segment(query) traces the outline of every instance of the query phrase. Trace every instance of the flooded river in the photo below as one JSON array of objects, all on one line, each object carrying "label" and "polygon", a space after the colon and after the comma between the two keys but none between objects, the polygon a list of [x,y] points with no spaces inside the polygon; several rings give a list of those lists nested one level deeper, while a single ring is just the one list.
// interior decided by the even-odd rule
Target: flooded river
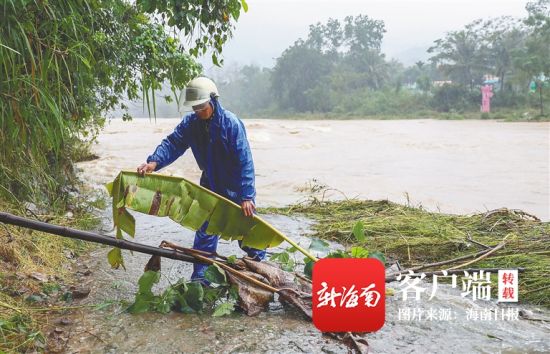
[{"label": "flooded river", "polygon": [[[550,220],[550,123],[512,123],[488,121],[397,120],[387,121],[360,120],[334,121],[253,120],[244,120],[252,149],[256,169],[257,201],[260,206],[281,206],[303,199],[303,189],[314,179],[351,197],[366,199],[387,199],[401,203],[406,203],[406,193],[413,204],[421,204],[428,209],[454,213],[471,213],[504,207],[521,209],[545,220]],[[99,143],[93,148],[101,159],[80,164],[88,181],[108,182],[122,169],[134,169],[152,153],[158,144],[179,123],[178,119],[137,119],[131,122],[113,120],[98,138]],[[198,181],[200,173],[190,151],[162,172],[172,174]],[[343,198],[340,193],[334,192],[328,196]]]},{"label": "flooded river", "polygon": [[[258,202],[261,206],[284,205],[302,199],[304,187],[313,178],[352,197],[404,201],[404,193],[408,192],[412,201],[431,209],[457,213],[467,213],[500,207],[519,208],[545,219],[549,219],[549,123],[503,123],[483,121],[300,121],[246,120],[246,124],[256,166]],[[253,318],[238,314],[216,319],[207,315],[161,314],[150,313],[137,315],[126,314],[118,304],[101,310],[87,310],[74,314],[67,351],[83,353],[195,353],[199,352],[344,353],[348,350],[344,345],[324,336],[296,312],[273,302],[268,312]],[[440,285],[437,295],[431,300],[403,302],[400,294],[387,298],[386,324],[380,331],[368,336],[371,351],[376,353],[413,352],[499,353],[550,352],[550,325],[546,322],[517,319],[484,320],[468,318],[467,313],[472,310],[498,313],[503,307],[492,301],[473,301],[448,285]],[[121,169],[134,169],[175,126],[178,121],[165,119],[154,122],[139,120],[129,123],[113,121],[99,137],[99,144],[93,148],[100,159],[79,164],[87,182],[100,184],[112,180]],[[144,255],[124,253],[127,270],[111,270],[106,260],[107,249],[101,248],[83,259],[86,266],[92,273],[81,280],[93,289],[84,303],[99,304],[133,299],[138,279],[148,258]],[[168,219],[136,214],[136,241],[156,246],[164,239],[191,247],[194,234]],[[268,221],[304,246],[308,246],[311,221],[303,218],[266,215]],[[159,292],[168,284],[191,274],[191,265],[164,259],[161,282],[153,289]],[[189,152],[164,172],[198,180],[199,172]],[[408,319],[402,316],[406,308],[427,314],[431,310],[449,312],[451,319]],[[221,240],[218,251],[226,255],[243,255],[236,243]],[[540,316],[550,318],[550,311],[530,306],[521,306]],[[109,212],[105,211],[104,233],[111,233]],[[399,283],[389,283],[389,287],[399,289]]]}]

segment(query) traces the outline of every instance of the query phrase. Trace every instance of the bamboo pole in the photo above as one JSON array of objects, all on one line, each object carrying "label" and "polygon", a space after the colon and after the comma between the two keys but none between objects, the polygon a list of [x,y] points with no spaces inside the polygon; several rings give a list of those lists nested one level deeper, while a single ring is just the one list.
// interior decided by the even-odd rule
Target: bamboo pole
[{"label": "bamboo pole", "polygon": [[491,248],[486,249],[476,253],[462,256],[453,259],[442,261],[426,264],[421,265],[405,269],[397,272],[390,273],[386,276],[391,277],[411,271],[416,271],[428,268],[432,268],[438,266],[444,265],[457,262],[463,260],[477,257],[483,255],[491,250]]},{"label": "bamboo pole", "polygon": [[254,216],[255,218],[261,220],[265,223],[265,225],[269,228],[275,233],[285,240],[303,254],[309,258],[314,262],[318,261],[318,258],[313,255],[299,245],[291,239],[279,231],[267,222],[259,217],[255,215]]},{"label": "bamboo pole", "polygon": [[104,244],[120,248],[147,254],[194,263],[203,263],[195,258],[177,251],[150,246],[91,232],[78,230],[66,227],[59,226],[10,214],[5,212],[0,212],[0,222],[23,227],[35,230],[70,238]]},{"label": "bamboo pole", "polygon": [[163,245],[174,248],[170,249],[150,246],[108,236],[98,234],[50,224],[17,216],[4,212],[0,212],[0,222],[58,235],[60,236],[109,245],[142,253],[159,256],[172,259],[195,263],[216,264],[225,270],[239,277],[243,278],[264,289],[275,293],[279,293],[281,289],[277,289],[271,286],[239,272],[230,267],[225,264],[203,256],[200,251],[192,250],[190,255],[185,254],[178,250],[176,245],[163,241]]},{"label": "bamboo pole", "polygon": [[465,263],[459,265],[449,269],[447,270],[452,270],[462,268],[468,266],[481,260],[487,257],[491,254],[502,248],[506,245],[506,239],[507,239],[509,235],[506,235],[502,241],[501,243],[500,243],[496,246],[488,250],[488,252],[487,252],[475,259]]}]

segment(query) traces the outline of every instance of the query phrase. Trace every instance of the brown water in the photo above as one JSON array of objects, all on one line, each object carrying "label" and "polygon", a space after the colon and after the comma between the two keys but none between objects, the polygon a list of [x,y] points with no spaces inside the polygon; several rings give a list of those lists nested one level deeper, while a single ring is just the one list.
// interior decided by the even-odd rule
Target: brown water
[{"label": "brown water", "polygon": [[[339,121],[245,120],[256,168],[257,201],[260,206],[280,206],[298,201],[304,197],[303,191],[312,178],[342,192],[349,197],[368,199],[385,199],[405,203],[407,192],[412,203],[421,204],[428,209],[454,213],[471,213],[503,207],[517,208],[536,215],[544,220],[550,220],[550,123],[511,123],[491,121],[396,120],[388,121],[359,120]],[[80,164],[88,180],[104,183],[111,180],[122,169],[135,169],[153,151],[162,138],[171,132],[180,120],[174,119],[158,119],[154,121],[142,119],[129,122],[114,120],[104,129],[94,149],[101,159]],[[198,181],[200,173],[190,151],[162,172]],[[339,192],[328,192],[327,197],[342,198]]]},{"label": "brown water", "polygon": [[[365,198],[387,198],[400,202],[404,201],[403,192],[409,192],[413,202],[420,202],[427,207],[455,213],[480,211],[499,207],[520,208],[546,219],[550,217],[548,209],[549,123],[503,123],[480,121],[297,121],[247,120],[246,124],[256,164],[258,201],[261,206],[282,205],[304,198],[303,188],[312,177],[350,196]],[[73,316],[75,321],[66,351],[86,353],[194,353],[198,352],[339,353],[348,352],[344,345],[322,336],[311,323],[304,321],[300,315],[273,302],[268,312],[253,318],[238,314],[215,319],[207,315],[153,314],[129,315],[116,306],[100,311],[83,311]],[[387,298],[386,324],[380,331],[368,336],[372,351],[380,353],[408,352],[415,353],[469,352],[498,353],[550,352],[550,327],[548,323],[523,320],[509,321],[473,321],[466,318],[467,308],[498,310],[503,305],[460,297],[460,290],[440,285],[437,295],[429,301],[403,303],[400,296]],[[83,176],[91,183],[99,184],[112,180],[121,169],[134,169],[177,124],[177,120],[137,120],[130,123],[115,121],[105,129],[94,149],[101,159],[80,164]],[[127,271],[110,269],[106,260],[107,249],[99,249],[85,260],[92,274],[87,281],[92,287],[91,295],[83,302],[94,304],[115,300],[132,300],[147,256],[124,252]],[[187,246],[192,245],[193,233],[165,218],[136,215],[136,241],[152,245],[168,240]],[[308,234],[312,224],[308,219],[266,215],[268,221],[305,247],[309,245]],[[451,311],[455,318],[450,321],[404,321],[399,318],[399,310],[405,307]],[[191,265],[163,259],[163,277],[155,291],[161,291],[168,283],[191,275]],[[164,171],[196,180],[200,174],[190,153]],[[219,253],[242,255],[236,243],[220,241]],[[550,317],[548,310],[522,306],[541,316]],[[110,231],[108,226],[110,217],[107,210],[104,234]],[[388,286],[399,289],[396,282]]]}]

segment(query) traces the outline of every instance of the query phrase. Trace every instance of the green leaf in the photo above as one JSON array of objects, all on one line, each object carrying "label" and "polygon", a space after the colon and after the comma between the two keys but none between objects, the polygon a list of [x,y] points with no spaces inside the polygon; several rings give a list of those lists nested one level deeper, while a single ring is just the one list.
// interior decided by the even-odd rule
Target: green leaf
[{"label": "green leaf", "polygon": [[152,290],[151,290],[154,284],[158,283],[160,279],[160,272],[154,271],[145,271],[138,281],[139,291],[139,293],[146,294],[152,294]]},{"label": "green leaf", "polygon": [[352,258],[367,258],[369,257],[369,253],[368,250],[367,250],[362,247],[356,246],[358,247],[352,247],[350,250],[350,254]]},{"label": "green leaf", "polygon": [[229,296],[229,298],[235,300],[236,302],[239,298],[239,291],[238,286],[234,285],[231,285],[228,292]]},{"label": "green leaf", "polygon": [[227,263],[230,264],[235,264],[237,259],[237,256],[233,255],[231,255],[227,257]]},{"label": "green leaf", "polygon": [[215,284],[225,284],[227,280],[226,279],[225,271],[222,269],[216,264],[211,264],[213,265],[208,266],[204,274],[204,278],[208,281]]},{"label": "green leaf", "polygon": [[160,276],[160,272],[150,271],[145,271],[141,276],[138,281],[138,291],[135,298],[134,302],[127,310],[128,312],[133,313],[141,313],[149,311],[155,309],[159,309],[158,305],[161,300],[161,297],[155,296],[152,292],[152,288],[154,284],[158,283]]},{"label": "green leaf", "polygon": [[168,287],[160,297],[157,297],[155,303],[154,302],[155,310],[158,312],[166,314],[169,313],[174,306],[176,302],[177,298],[177,291],[172,287]]},{"label": "green leaf", "polygon": [[290,258],[290,254],[285,251],[278,253],[274,253],[270,258],[270,260],[278,262],[282,267],[283,270],[288,271],[293,271],[295,267],[295,262],[293,258]]},{"label": "green leaf", "polygon": [[208,287],[203,289],[204,290],[203,301],[208,304],[211,304],[217,301],[220,297],[224,289],[220,287],[216,288],[210,288]]},{"label": "green leaf", "polygon": [[241,4],[245,13],[248,11],[248,5],[245,0],[241,0]]},{"label": "green leaf", "polygon": [[196,313],[196,311],[188,305],[185,299],[184,295],[178,295],[178,301],[180,305],[180,306],[179,310],[183,313],[188,314]]},{"label": "green leaf", "polygon": [[380,260],[384,266],[386,263],[386,259],[384,254],[378,251],[373,251],[375,252],[370,252],[368,258],[374,258]]},{"label": "green leaf", "polygon": [[156,1],[154,0],[140,0],[138,3],[138,5],[140,5],[144,12],[150,13],[154,11]]},{"label": "green leaf", "polygon": [[212,316],[215,317],[219,317],[231,314],[234,310],[234,304],[230,302],[226,302],[221,304],[216,307]]},{"label": "green leaf", "polygon": [[309,247],[310,251],[311,250],[317,251],[325,253],[329,251],[329,244],[325,241],[320,239],[314,238],[313,238]]},{"label": "green leaf", "polygon": [[173,287],[176,291],[176,302],[179,303],[179,310],[183,313],[188,313],[186,314],[195,313],[195,312],[187,303],[187,299],[186,301],[185,295],[188,289],[187,285],[184,281],[180,281],[173,286]]},{"label": "green leaf", "polygon": [[311,259],[307,258],[306,258],[304,259],[305,263],[304,270],[304,274],[309,278],[311,279],[312,277],[312,270],[314,262]]},{"label": "green leaf", "polygon": [[118,269],[121,265],[125,270],[125,268],[121,252],[121,248],[116,247],[109,251],[107,257],[108,257],[108,261],[111,266],[114,269]]},{"label": "green leaf", "polygon": [[358,242],[364,242],[366,238],[365,237],[364,225],[363,225],[362,221],[358,221],[354,226],[352,232]]},{"label": "green leaf", "polygon": [[294,259],[289,259],[287,262],[282,264],[282,269],[288,272],[293,272],[295,268],[295,263]]},{"label": "green leaf", "polygon": [[346,252],[342,250],[337,250],[330,253],[325,257],[328,258],[348,258],[351,256]]},{"label": "green leaf", "polygon": [[133,216],[125,209],[123,209],[123,212],[119,214],[118,222],[117,225],[121,230],[125,232],[132,237],[134,237],[135,233],[135,220]]},{"label": "green leaf", "polygon": [[198,282],[191,282],[187,284],[188,288],[184,296],[186,301],[187,305],[191,308],[196,312],[201,312],[203,307],[203,301],[204,291],[202,285]]},{"label": "green leaf", "polygon": [[218,61],[217,55],[214,52],[212,55],[212,60],[213,64],[219,67],[220,67],[220,65]]},{"label": "green leaf", "polygon": [[122,171],[111,184],[113,211],[113,219],[115,224],[131,235],[135,232],[135,222],[126,209],[161,217],[167,216],[178,223],[195,231],[208,221],[209,225],[206,231],[210,234],[219,234],[224,240],[242,240],[243,246],[248,246],[260,249],[277,246],[287,238],[258,216],[251,218],[243,215],[241,207],[231,201],[185,179],[176,177],[157,174],[149,174],[141,178],[136,172]]},{"label": "green leaf", "polygon": [[150,310],[150,306],[153,298],[152,296],[140,295],[136,295],[136,297],[134,303],[128,307],[127,311],[130,313],[135,314],[147,312]]},{"label": "green leaf", "polygon": [[284,252],[276,253],[272,254],[272,255],[270,258],[271,261],[276,261],[280,263],[286,263],[289,261],[290,257],[288,253],[283,251]]},{"label": "green leaf", "polygon": [[110,182],[105,185],[105,186],[108,192],[109,196],[112,196],[113,184],[113,182]]}]

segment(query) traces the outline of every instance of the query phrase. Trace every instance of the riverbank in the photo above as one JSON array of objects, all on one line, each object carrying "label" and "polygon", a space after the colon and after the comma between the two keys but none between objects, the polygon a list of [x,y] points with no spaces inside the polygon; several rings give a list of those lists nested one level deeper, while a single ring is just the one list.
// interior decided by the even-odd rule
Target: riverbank
[{"label": "riverbank", "polygon": [[[80,278],[85,272],[79,267],[78,259],[97,247],[93,244],[9,225],[0,226],[0,352],[26,352],[34,350],[51,351],[55,342],[50,336],[55,336],[55,328],[60,324],[55,322],[61,314],[66,313],[72,308],[73,301],[89,293],[89,288],[82,284]],[[14,214],[63,226],[86,230],[93,229],[100,221],[94,210],[105,207],[104,198],[83,187],[82,195],[74,196],[69,205],[68,210],[42,210],[31,204],[24,206],[18,206],[0,200],[0,210]]]},{"label": "riverbank", "polygon": [[[346,353],[349,349],[341,343],[324,337],[313,325],[294,310],[275,301],[271,303],[268,310],[255,317],[249,317],[237,312],[224,317],[213,317],[210,313],[194,314],[149,312],[140,314],[130,314],[124,311],[132,302],[138,289],[138,280],[149,257],[145,255],[123,251],[127,270],[110,268],[106,259],[109,248],[99,248],[82,259],[85,266],[93,271],[88,280],[92,285],[91,294],[80,303],[87,306],[71,313],[68,319],[73,325],[64,329],[70,336],[65,348],[69,352],[168,352],[176,350],[187,353],[230,352],[257,352],[276,353],[323,352]],[[440,284],[437,295],[433,299],[406,304],[398,296],[399,283],[394,281],[386,285],[397,293],[386,300],[386,322],[381,331],[367,336],[371,350],[375,352],[395,352],[405,349],[412,352],[425,351],[428,347],[430,352],[454,351],[479,352],[517,351],[521,350],[550,351],[550,343],[544,338],[549,328],[547,323],[526,320],[521,317],[511,320],[475,321],[466,317],[472,308],[490,313],[500,312],[501,306],[494,301],[476,301],[460,296],[459,289],[451,289],[450,285]],[[192,245],[193,232],[165,219],[143,214],[133,213],[136,218],[136,233],[134,241],[155,246],[164,240],[186,246]],[[309,247],[312,241],[312,230],[317,230],[316,222],[306,217],[266,214],[262,211],[261,216],[303,247]],[[191,264],[165,259],[162,263],[160,282],[153,289],[154,294],[159,294],[182,277],[188,279],[191,273]],[[407,305],[427,311],[450,311],[455,317],[449,320],[405,320],[400,314]],[[243,255],[236,242],[220,240],[218,252],[224,255]],[[513,308],[550,319],[550,312],[544,308],[522,303]],[[290,246],[282,243],[279,247],[268,250],[270,254],[282,252]],[[329,241],[329,249],[343,249],[338,243]],[[388,206],[398,214],[403,206]],[[295,253],[290,256],[301,262],[303,256]],[[112,232],[108,223],[102,233]],[[109,218],[110,210],[105,210],[105,220]],[[384,222],[384,216],[379,214],[380,222]],[[421,286],[430,286],[426,281]]]},{"label": "riverbank", "polygon": [[496,109],[489,113],[482,113],[478,111],[464,112],[442,112],[426,110],[412,113],[390,114],[362,115],[351,113],[336,113],[332,112],[322,113],[300,113],[270,112],[250,114],[245,113],[243,117],[249,119],[265,119],[288,120],[407,120],[424,119],[447,120],[494,120],[508,122],[550,122],[550,117],[549,113],[541,117],[539,109]]},{"label": "riverbank", "polygon": [[[69,254],[70,244],[62,249],[64,255],[58,269],[74,273],[54,272],[50,265],[40,269],[48,280],[43,283],[31,276],[24,278],[35,287],[36,295],[46,299],[42,304],[31,305],[23,299],[8,299],[14,324],[27,324],[18,328],[18,349],[58,350],[75,352],[120,351],[158,352],[178,349],[184,352],[238,351],[299,352],[307,348],[317,351],[347,352],[347,348],[340,343],[327,340],[309,323],[292,310],[273,303],[267,313],[251,318],[238,313],[222,318],[213,318],[210,314],[150,313],[132,315],[123,311],[132,301],[137,288],[137,281],[149,256],[125,251],[126,270],[112,270],[107,263],[107,247],[84,248],[80,253]],[[360,246],[372,251],[382,251],[390,262],[398,260],[403,267],[452,258],[456,256],[478,252],[481,244],[493,246],[509,235],[504,250],[472,267],[525,267],[526,271],[520,275],[520,309],[548,319],[550,311],[532,306],[537,304],[548,306],[548,282],[545,276],[550,265],[548,260],[550,225],[525,214],[501,210],[483,215],[461,216],[427,212],[419,208],[382,201],[355,200],[326,202],[313,198],[309,202],[278,209],[267,208],[260,211],[263,217],[304,247],[309,247],[313,236],[329,241],[329,249]],[[397,295],[387,298],[386,325],[380,332],[367,336],[372,350],[388,352],[406,349],[418,352],[427,345],[435,351],[464,347],[469,351],[492,351],[525,349],[548,350],[550,346],[542,334],[549,329],[544,322],[535,322],[520,318],[513,321],[474,321],[466,317],[470,308],[493,312],[500,309],[494,301],[472,302],[446,284],[441,284],[435,299],[413,304],[424,311],[448,309],[457,315],[454,320],[428,322],[406,320],[400,317],[405,305]],[[134,241],[155,246],[163,239],[190,247],[194,233],[164,219],[135,213],[137,229]],[[161,282],[153,289],[157,294],[182,277],[187,279],[191,273],[191,264],[163,259]],[[70,291],[71,281],[88,287],[90,296],[64,304],[63,295]],[[242,254],[236,243],[221,240],[218,250],[222,255]],[[366,242],[358,242],[351,234],[352,227],[359,220],[363,222]],[[112,234],[108,208],[101,215],[103,222],[98,232]],[[421,332],[426,340],[411,342],[406,339]],[[282,252],[289,246],[284,244],[277,248],[269,250],[270,254]],[[392,282],[387,285],[397,291],[400,283]],[[53,243],[67,240],[49,235]],[[45,235],[36,234],[35,238],[48,239]],[[50,222],[63,224],[63,219]],[[293,255],[298,263],[302,257]],[[286,215],[266,215],[275,212]]]},{"label": "riverbank", "polygon": [[[455,215],[428,212],[418,207],[396,204],[386,200],[378,201],[363,200],[323,201],[313,198],[309,202],[285,208],[267,208],[264,212],[277,212],[286,215],[296,215],[305,216],[316,221],[313,227],[315,237],[340,243],[347,247],[359,246],[371,251],[381,251],[390,262],[398,262],[405,269],[464,257],[495,247],[505,240],[505,247],[485,258],[471,264],[467,267],[509,269],[524,268],[519,285],[519,302],[550,307],[550,282],[547,277],[550,266],[550,222],[542,222],[535,216],[527,214],[519,210],[500,209],[472,215]],[[423,268],[420,272],[437,271],[450,268],[476,258],[471,257],[443,265],[437,265]],[[359,241],[353,236],[352,229],[359,220],[364,227],[365,241]],[[493,271],[492,281],[497,284],[496,275]],[[497,297],[496,287],[493,287],[493,298]]]}]

